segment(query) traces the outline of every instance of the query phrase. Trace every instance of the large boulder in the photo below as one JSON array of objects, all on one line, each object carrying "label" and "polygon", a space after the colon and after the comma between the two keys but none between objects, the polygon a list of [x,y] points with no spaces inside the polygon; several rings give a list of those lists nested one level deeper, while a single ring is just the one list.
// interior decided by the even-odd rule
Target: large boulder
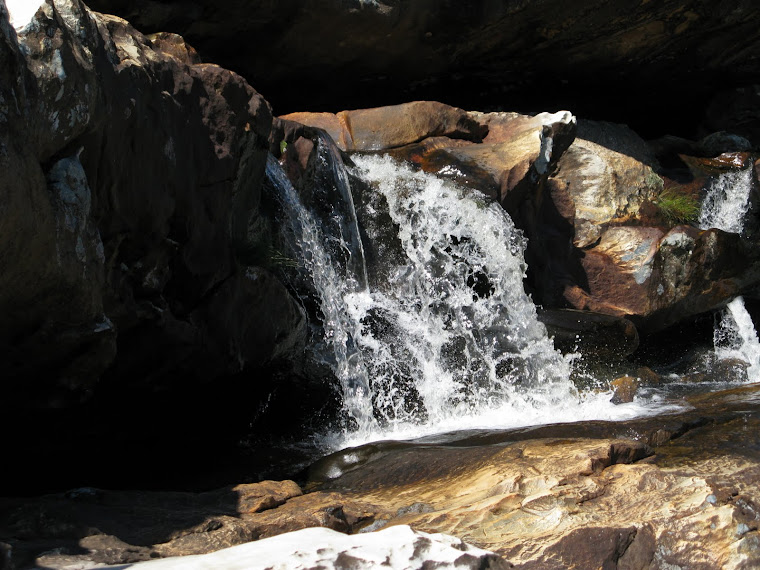
[{"label": "large boulder", "polygon": [[[221,408],[203,413],[231,414],[218,397],[210,397],[203,386],[226,378],[245,393],[236,400],[254,410],[272,388],[272,368],[280,373],[301,355],[306,333],[304,313],[266,258],[248,256],[262,238],[250,228],[273,227],[260,207],[272,114],[269,105],[241,76],[212,64],[199,64],[197,54],[180,37],[165,33],[149,39],[118,17],[92,13],[80,0],[48,0],[27,23],[16,20],[17,31],[10,26],[5,4],[0,2],[0,195],[3,205],[0,230],[0,353],[5,363],[0,411],[6,430],[32,409],[45,412],[9,449],[19,460],[45,440],[59,453],[75,448],[87,457],[71,421],[107,440],[117,429],[120,438],[144,441],[151,429],[158,440],[197,420],[184,409],[174,425],[167,411],[154,426],[130,430],[117,421],[117,410],[135,407],[144,410],[181,396],[188,410],[214,401]],[[83,427],[76,414],[63,411],[88,404],[92,427]]]},{"label": "large boulder", "polygon": [[347,111],[342,111],[336,114],[300,112],[283,116],[280,118],[324,129],[328,132],[338,146],[345,151],[368,151],[385,150],[417,142],[430,137],[441,136],[458,139],[472,140],[480,142],[489,129],[464,111],[438,102],[428,101],[415,101],[399,105]]}]

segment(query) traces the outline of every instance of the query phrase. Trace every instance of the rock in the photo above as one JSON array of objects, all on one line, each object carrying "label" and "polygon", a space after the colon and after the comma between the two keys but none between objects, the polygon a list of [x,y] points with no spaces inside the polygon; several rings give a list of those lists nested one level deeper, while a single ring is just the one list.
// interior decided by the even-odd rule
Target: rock
[{"label": "rock", "polygon": [[296,113],[279,117],[283,119],[325,129],[339,147],[345,151],[374,151],[391,149],[420,141],[426,138],[441,136],[457,139],[458,138],[479,142],[487,133],[487,128],[464,111],[441,103],[429,101],[417,101],[400,105],[348,111],[343,111],[334,116],[324,113]]},{"label": "rock", "polygon": [[752,143],[744,137],[723,131],[719,131],[711,134],[703,138],[699,143],[702,150],[707,156],[717,156],[726,153],[747,152],[752,150]]},{"label": "rock", "polygon": [[615,404],[629,403],[633,401],[637,391],[640,387],[640,383],[639,379],[631,376],[622,376],[624,377],[617,378],[611,382],[611,387],[613,391],[611,402]]},{"label": "rock", "polygon": [[[78,0],[46,1],[28,25],[16,32],[9,27],[5,10],[0,11],[0,193],[5,213],[0,235],[0,353],[5,363],[0,429],[8,430],[34,409],[39,420],[10,444],[10,454],[20,466],[31,452],[66,455],[73,473],[107,452],[109,438],[118,430],[120,442],[138,441],[136,454],[144,454],[145,438],[115,419],[124,411],[146,413],[154,403],[173,394],[176,405],[167,408],[163,435],[156,424],[152,440],[164,453],[168,446],[155,442],[165,436],[179,442],[176,433],[205,416],[209,433],[230,419],[215,419],[207,404],[218,399],[200,387],[215,381],[245,390],[235,396],[253,410],[269,398],[275,378],[300,359],[306,333],[304,313],[267,260],[244,258],[263,238],[249,229],[274,227],[260,204],[272,117],[269,105],[241,76],[211,64],[200,64],[198,54],[178,36],[164,33],[147,38],[120,18],[91,12]],[[252,374],[256,381],[236,382],[239,374]],[[93,445],[88,450],[79,440],[84,432]],[[18,472],[19,485],[33,484]]]},{"label": "rock", "polygon": [[328,529],[310,528],[222,550],[200,557],[168,559],[153,563],[149,562],[138,564],[134,568],[150,568],[152,564],[165,568],[195,568],[222,567],[232,569],[249,568],[253,566],[272,567],[340,569],[348,565],[357,570],[391,567],[418,569],[433,567],[442,569],[465,568],[497,570],[511,568],[510,564],[497,555],[466,544],[457,538],[441,534],[431,534],[415,531],[407,526],[396,526],[374,533],[349,536]]},{"label": "rock", "polygon": [[[750,2],[718,10],[708,9],[700,0],[685,0],[659,5],[587,0],[572,5],[560,2],[519,4],[481,0],[466,4],[444,3],[429,0],[355,1],[317,0],[309,6],[292,0],[251,6],[228,1],[197,0],[156,4],[148,0],[91,0],[93,9],[120,14],[145,32],[171,31],[187,38],[207,60],[217,62],[244,75],[280,106],[280,113],[306,109],[319,110],[366,107],[417,99],[446,100],[463,107],[478,108],[474,103],[530,109],[553,107],[559,97],[573,102],[573,111],[580,115],[628,117],[657,130],[689,129],[702,116],[704,105],[716,91],[745,86],[756,78],[757,65],[751,55],[759,50],[758,16]],[[678,56],[698,52],[698,59]],[[722,106],[730,117],[733,108]]]},{"label": "rock", "polygon": [[748,374],[749,363],[738,358],[727,358],[723,359],[718,359],[713,363],[705,373],[705,378],[701,381],[718,382],[716,383],[731,382],[744,383],[749,381]]},{"label": "rock", "polygon": [[755,273],[752,249],[736,235],[714,229],[701,231],[689,226],[676,226],[665,234],[662,229],[633,226],[621,226],[606,229],[599,244],[586,251],[580,262],[587,280],[583,288],[576,285],[565,288],[564,298],[574,307],[629,318],[640,331],[650,332],[663,329],[684,319],[717,308],[754,280]]},{"label": "rock", "polygon": [[657,163],[643,140],[625,126],[586,121],[580,123],[577,138],[560,159],[557,172],[550,177],[549,185],[552,202],[556,204],[570,203],[572,208],[567,219],[575,227],[573,245],[580,248],[585,248],[599,242],[604,226],[614,220],[635,216],[644,200],[651,198],[662,188],[662,181],[652,168]]},{"label": "rock", "polygon": [[55,568],[64,567],[68,564],[127,564],[158,557],[206,553],[259,538],[259,531],[245,519],[270,509],[275,509],[302,494],[298,485],[291,481],[263,481],[255,484],[243,484],[202,493],[123,491],[111,491],[89,488],[73,489],[63,494],[49,495],[33,503],[18,499],[0,499],[4,512],[0,519],[0,535],[10,537],[12,567],[24,567],[34,562]]},{"label": "rock", "polygon": [[711,158],[703,158],[684,156],[680,157],[698,177],[718,175],[729,171],[742,170],[749,167],[752,163],[752,157],[750,153],[744,152],[726,152]]},{"label": "rock", "polygon": [[548,334],[553,338],[555,347],[564,353],[579,352],[586,358],[621,360],[635,352],[639,343],[636,327],[627,319],[587,311],[542,309],[538,313],[539,320],[546,325]]},{"label": "rock", "polygon": [[635,376],[642,386],[657,386],[663,384],[663,378],[653,370],[646,366],[642,366],[637,368]]},{"label": "rock", "polygon": [[[499,201],[514,219],[520,220],[522,204],[529,194],[533,193],[553,170],[562,154],[570,145],[575,135],[576,119],[570,112],[563,111],[554,114],[542,113],[532,116],[521,115],[514,113],[471,113],[472,117],[488,128],[488,134],[481,144],[448,144],[441,140],[427,149],[423,149],[419,161],[423,169],[454,179],[466,186],[471,186]],[[403,153],[413,158],[418,149],[413,147]]]},{"label": "rock", "polygon": [[[417,544],[419,533],[446,533],[458,538],[444,541],[472,553],[459,540],[496,553],[517,568],[574,568],[662,566],[740,568],[757,566],[760,557],[754,529],[760,520],[756,498],[760,492],[760,477],[758,385],[750,385],[691,398],[687,408],[677,413],[617,422],[583,422],[499,431],[463,432],[431,443],[390,441],[344,450],[326,458],[311,471],[308,494],[289,481],[242,485],[201,493],[107,491],[81,487],[62,494],[0,500],[0,542],[8,545],[13,568],[42,564],[50,568],[138,562],[149,558],[220,550],[221,562],[214,558],[173,560],[165,562],[189,567],[197,561],[216,561],[227,567],[238,559],[220,549],[247,542],[242,551],[257,551],[260,562],[274,544],[278,557],[305,546],[304,533],[284,534],[316,525],[354,534],[354,538],[309,529],[305,534],[318,534],[325,554],[341,543],[388,545],[398,532]],[[386,530],[363,535],[362,530],[381,527]],[[277,541],[249,542],[281,534]],[[423,542],[432,551],[436,544]]]}]

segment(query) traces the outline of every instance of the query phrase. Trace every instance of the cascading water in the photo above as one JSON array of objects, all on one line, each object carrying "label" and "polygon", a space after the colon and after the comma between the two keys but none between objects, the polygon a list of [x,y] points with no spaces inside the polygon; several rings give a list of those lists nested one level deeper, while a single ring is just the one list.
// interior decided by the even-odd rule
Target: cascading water
[{"label": "cascading water", "polygon": [[[579,394],[570,380],[571,361],[555,350],[522,284],[526,268],[523,257],[524,239],[502,208],[479,193],[399,164],[387,157],[355,157],[355,175],[369,188],[372,199],[361,208],[365,230],[381,217],[384,230],[397,229],[384,245],[376,236],[367,235],[374,249],[374,273],[382,273],[383,279],[368,280],[348,179],[342,163],[330,154],[331,145],[319,143],[318,152],[325,188],[308,190],[307,206],[273,157],[268,160],[267,175],[286,211],[302,262],[318,298],[324,334],[317,349],[331,367],[342,387],[343,403],[350,427],[333,436],[328,446],[336,448],[384,438],[406,438],[459,429],[521,426],[549,422],[631,417],[643,411],[634,404],[615,406],[609,402],[610,394]],[[347,207],[338,213],[338,196],[346,201]]]},{"label": "cascading water", "polygon": [[[714,228],[733,233],[743,232],[752,186],[752,168],[739,171],[733,171],[722,174],[712,180],[703,202],[698,225],[703,229]],[[715,357],[720,360],[737,359],[745,362],[748,366],[747,373],[750,380],[760,380],[760,344],[752,319],[746,308],[742,297],[736,297],[723,311],[714,333]]]},{"label": "cascading water", "polygon": [[745,217],[749,208],[749,201],[752,183],[752,168],[743,170],[726,172],[712,179],[708,187],[701,209],[699,219],[699,227],[703,229],[714,228],[733,233],[742,233]]},{"label": "cascading water", "polygon": [[402,254],[388,274],[387,284],[346,296],[353,321],[359,325],[353,334],[364,355],[371,384],[375,420],[386,429],[416,423],[443,425],[455,419],[498,409],[518,397],[535,403],[556,404],[573,394],[569,362],[556,351],[522,286],[525,270],[522,237],[504,211],[495,203],[428,174],[416,172],[385,157],[357,157],[356,162],[359,176],[370,184],[398,229],[399,246]]},{"label": "cascading water", "polygon": [[737,297],[726,306],[715,329],[714,335],[715,355],[720,360],[739,360],[748,363],[747,375],[750,380],[760,380],[760,342],[751,317],[746,308],[742,297]]}]

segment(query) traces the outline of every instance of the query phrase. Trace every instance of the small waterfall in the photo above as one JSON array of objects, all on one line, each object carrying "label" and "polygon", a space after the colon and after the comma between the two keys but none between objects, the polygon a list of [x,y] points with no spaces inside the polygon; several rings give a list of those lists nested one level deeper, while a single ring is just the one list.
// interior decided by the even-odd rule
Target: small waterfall
[{"label": "small waterfall", "polygon": [[703,229],[716,228],[733,233],[739,233],[743,231],[745,217],[749,207],[749,201],[752,184],[752,169],[748,168],[744,170],[726,172],[712,179],[709,185],[701,208],[699,220],[699,227]]},{"label": "small waterfall", "polygon": [[[376,289],[348,295],[351,314],[360,327],[356,338],[369,368],[376,421],[383,425],[427,422],[442,425],[458,417],[495,409],[517,398],[543,404],[569,399],[573,390],[569,379],[570,365],[555,349],[522,286],[526,268],[523,258],[524,240],[502,208],[476,192],[463,190],[452,183],[399,164],[386,157],[355,157],[359,174],[385,202],[392,222],[398,226],[398,238],[403,255],[389,273],[388,283]],[[379,259],[379,263],[392,263],[391,259]]]},{"label": "small waterfall", "polygon": [[[700,211],[699,226],[703,229],[714,228],[733,233],[743,232],[752,186],[752,167],[743,170],[724,173],[714,178],[709,185]],[[715,357],[720,360],[736,359],[746,362],[749,366],[747,372],[750,380],[760,380],[760,344],[752,319],[745,306],[743,297],[739,296],[730,302],[722,312],[714,333]]]},{"label": "small waterfall", "polygon": [[746,308],[742,297],[737,297],[727,305],[720,318],[720,322],[716,327],[714,334],[715,353],[717,358],[721,360],[740,360],[748,363],[747,375],[750,380],[760,380],[760,342],[752,320]]},{"label": "small waterfall", "polygon": [[[351,319],[345,300],[346,294],[361,290],[366,285],[366,270],[363,262],[361,249],[351,248],[351,241],[344,240],[345,219],[336,220],[338,230],[325,234],[325,227],[310,210],[305,207],[299,195],[275,158],[269,154],[266,167],[266,176],[277,191],[291,227],[304,269],[311,279],[318,295],[319,309],[322,314],[324,334],[323,346],[320,351],[334,371],[344,388],[344,405],[359,425],[366,425],[372,421],[369,384],[362,358],[353,338],[352,332],[356,325]],[[335,182],[347,182],[347,177],[340,176]],[[358,277],[351,268],[362,267]],[[354,214],[352,225],[349,218],[349,225],[357,226]],[[322,192],[336,189],[322,187]]]},{"label": "small waterfall", "polygon": [[392,243],[379,244],[374,236],[367,236],[383,278],[368,281],[362,246],[356,242],[356,215],[344,166],[325,150],[323,172],[330,175],[315,177],[322,188],[295,189],[274,157],[270,156],[266,167],[269,184],[275,188],[290,223],[298,255],[316,296],[325,338],[319,339],[315,349],[330,366],[342,387],[347,427],[328,438],[327,446],[337,448],[385,438],[407,438],[459,429],[516,426],[559,421],[629,417],[643,413],[636,405],[613,406],[608,393],[580,396],[570,380],[571,361],[556,351],[522,286],[526,268],[523,257],[524,239],[502,208],[479,193],[397,163],[387,157],[355,157],[354,176],[371,189],[373,205],[362,205],[362,216],[384,217],[379,225]]}]

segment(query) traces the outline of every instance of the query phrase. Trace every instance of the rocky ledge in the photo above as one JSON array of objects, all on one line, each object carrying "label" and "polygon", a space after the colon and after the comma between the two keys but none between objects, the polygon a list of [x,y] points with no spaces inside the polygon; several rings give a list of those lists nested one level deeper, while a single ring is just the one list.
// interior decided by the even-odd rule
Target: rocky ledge
[{"label": "rocky ledge", "polygon": [[[423,533],[445,533],[500,555],[514,567],[571,569],[752,568],[760,564],[760,438],[760,387],[753,385],[690,399],[686,411],[617,423],[598,422],[555,425],[501,432],[465,433],[426,442],[386,442],[343,451],[313,465],[301,486],[289,481],[240,485],[204,493],[121,492],[82,488],[34,499],[3,499],[0,503],[0,532],[7,568],[25,568],[35,564],[49,568],[83,568],[98,564],[123,564],[170,556],[207,553],[238,544],[316,526],[354,535],[403,524]],[[255,543],[245,552],[256,561]]]}]

